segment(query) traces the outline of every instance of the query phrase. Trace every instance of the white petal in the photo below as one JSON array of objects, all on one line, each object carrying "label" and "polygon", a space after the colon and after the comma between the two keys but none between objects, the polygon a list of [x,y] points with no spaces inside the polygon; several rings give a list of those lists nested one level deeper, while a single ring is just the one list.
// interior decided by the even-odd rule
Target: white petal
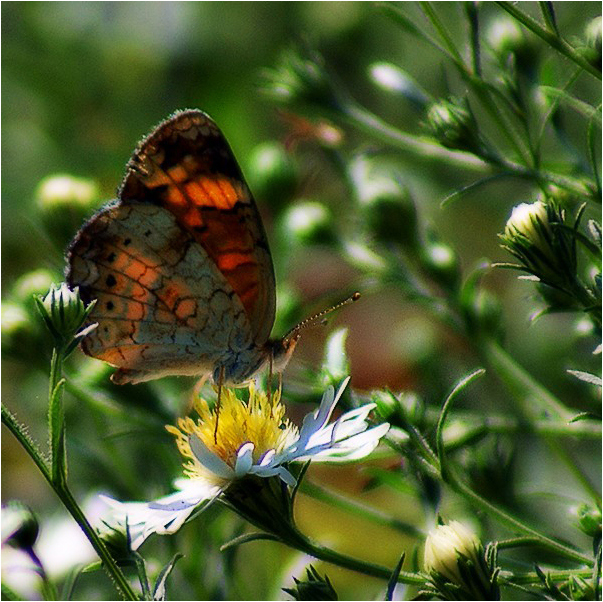
[{"label": "white petal", "polygon": [[247,442],[239,448],[234,470],[236,477],[241,477],[248,473],[253,463],[253,452],[255,445],[251,442]]},{"label": "white petal", "polygon": [[276,454],[276,453],[275,449],[271,449],[266,452],[263,455],[258,463],[258,466],[262,467],[271,465],[272,462]]},{"label": "white petal", "polygon": [[278,476],[284,482],[288,485],[293,487],[297,484],[296,480],[288,470],[282,466],[275,466],[265,467],[256,465],[251,468],[250,473],[265,478],[274,476]]},{"label": "white petal", "polygon": [[310,438],[324,426],[328,421],[336,404],[339,400],[351,377],[347,377],[340,386],[336,395],[334,395],[334,390],[332,386],[328,387],[323,396],[318,410],[305,416],[299,434],[299,442],[295,446],[297,450],[305,449]]},{"label": "white petal", "polygon": [[226,479],[232,479],[234,476],[234,472],[232,468],[207,448],[207,446],[203,443],[199,437],[193,434],[189,436],[189,445],[196,459],[206,468],[219,477]]},{"label": "white petal", "polygon": [[332,445],[326,444],[309,449],[307,454],[297,456],[295,460],[300,461],[311,459],[314,461],[348,461],[360,459],[370,454],[377,446],[381,438],[386,434],[390,427],[389,423],[384,423],[375,427],[352,436],[344,440],[337,440]]},{"label": "white petal", "polygon": [[189,480],[187,488],[149,503],[141,502],[123,503],[105,496],[99,496],[110,508],[108,515],[102,520],[110,526],[125,530],[126,522],[131,539],[131,546],[134,551],[153,533],[163,534],[176,532],[193,512],[197,508],[205,501],[207,506],[219,495],[220,489],[197,481]]}]

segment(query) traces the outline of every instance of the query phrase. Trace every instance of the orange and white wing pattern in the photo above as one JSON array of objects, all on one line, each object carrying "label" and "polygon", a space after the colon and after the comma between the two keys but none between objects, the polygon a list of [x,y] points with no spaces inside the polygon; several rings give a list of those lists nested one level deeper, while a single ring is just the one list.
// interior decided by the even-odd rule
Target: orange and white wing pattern
[{"label": "orange and white wing pattern", "polygon": [[200,375],[223,370],[226,383],[248,380],[267,358],[269,336],[275,315],[275,285],[272,261],[260,216],[228,144],[214,122],[201,111],[177,112],[141,142],[130,162],[117,202],[106,206],[83,227],[68,250],[67,282],[79,288],[84,300],[99,299],[89,319],[100,324],[84,341],[84,351],[119,368],[112,378],[116,383],[138,382],[172,374]]}]

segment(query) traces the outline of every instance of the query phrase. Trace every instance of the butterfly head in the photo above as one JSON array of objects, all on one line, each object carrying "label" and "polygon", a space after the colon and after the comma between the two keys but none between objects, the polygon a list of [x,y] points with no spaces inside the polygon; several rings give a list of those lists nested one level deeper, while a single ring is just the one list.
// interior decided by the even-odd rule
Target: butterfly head
[{"label": "butterfly head", "polygon": [[295,332],[286,336],[281,339],[271,340],[268,344],[272,360],[272,368],[274,372],[279,373],[284,371],[293,353],[297,343],[302,334],[298,332]]}]

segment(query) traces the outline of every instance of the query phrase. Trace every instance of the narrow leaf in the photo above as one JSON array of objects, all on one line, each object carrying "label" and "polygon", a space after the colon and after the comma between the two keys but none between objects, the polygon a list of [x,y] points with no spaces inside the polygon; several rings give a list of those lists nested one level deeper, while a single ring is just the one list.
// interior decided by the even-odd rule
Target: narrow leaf
[{"label": "narrow leaf", "polygon": [[176,553],[169,562],[160,572],[154,587],[153,594],[153,600],[157,600],[162,601],[166,600],[166,592],[167,580],[178,560],[184,556],[180,553]]}]

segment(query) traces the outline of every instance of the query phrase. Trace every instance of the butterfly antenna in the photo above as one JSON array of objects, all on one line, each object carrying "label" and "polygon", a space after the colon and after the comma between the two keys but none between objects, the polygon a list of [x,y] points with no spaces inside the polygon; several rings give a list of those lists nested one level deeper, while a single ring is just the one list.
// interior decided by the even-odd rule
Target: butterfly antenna
[{"label": "butterfly antenna", "polygon": [[321,311],[305,319],[289,331],[283,338],[283,340],[287,340],[298,337],[301,330],[314,325],[320,322],[323,322],[325,317],[329,314],[339,309],[344,306],[356,301],[360,298],[360,293],[355,291],[351,296],[329,308]]}]

